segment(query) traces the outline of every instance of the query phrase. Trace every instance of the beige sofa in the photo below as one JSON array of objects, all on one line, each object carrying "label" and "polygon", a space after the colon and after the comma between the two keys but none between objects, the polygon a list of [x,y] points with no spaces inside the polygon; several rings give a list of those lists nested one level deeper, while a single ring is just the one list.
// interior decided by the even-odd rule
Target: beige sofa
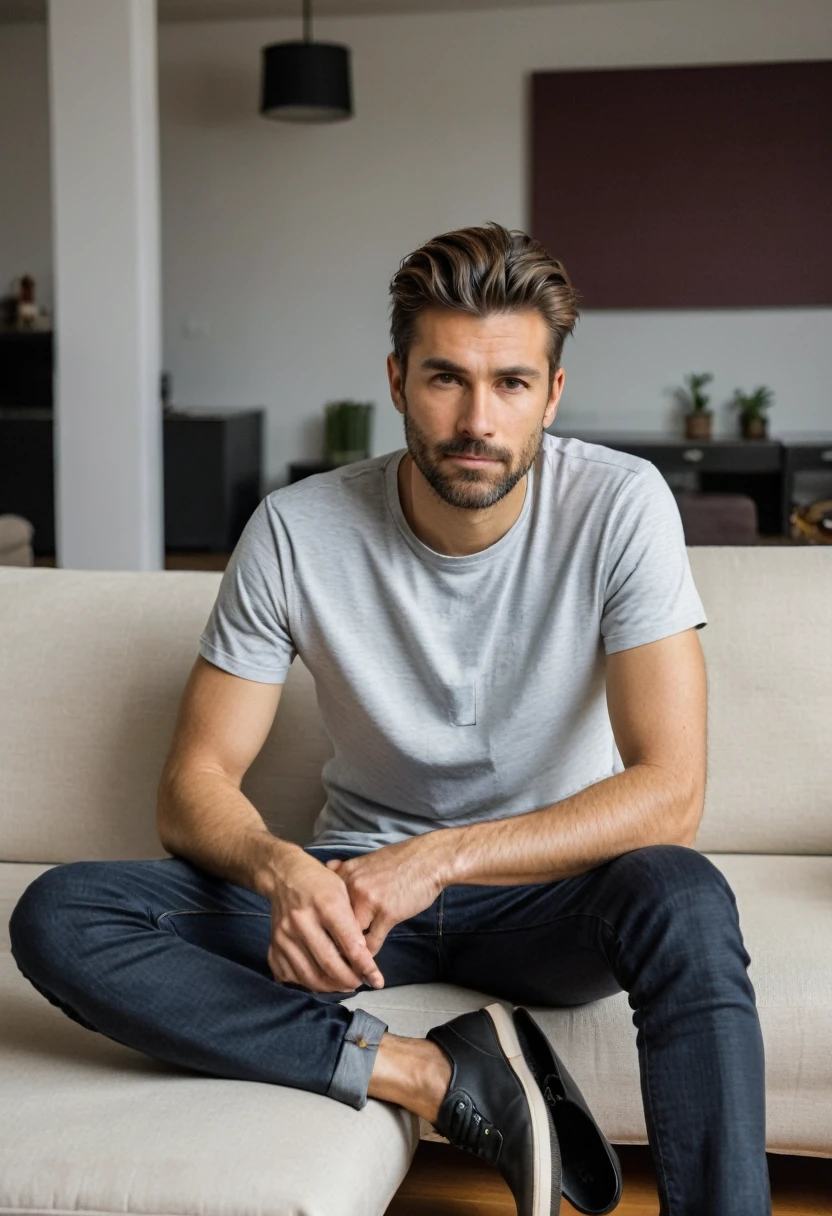
[{"label": "beige sofa", "polygon": [[34,526],[26,518],[13,514],[0,514],[0,566],[31,567],[34,562],[32,541],[34,533]]},{"label": "beige sofa", "polygon": [[[764,1035],[767,1073],[767,1144],[772,1151],[832,1157],[832,639],[832,554],[819,548],[690,548],[691,565],[711,623],[700,633],[709,671],[709,768],[706,808],[697,844],[724,871],[736,893]],[[5,934],[0,937],[0,1213],[144,1213],[150,1216],[371,1216],[384,1211],[409,1165],[423,1126],[399,1109],[372,1099],[362,1111],[299,1090],[200,1075],[164,1065],[79,1026],[41,997],[16,969]],[[155,834],[155,789],[180,694],[221,577],[211,573],[115,573],[0,569],[0,896],[6,921],[26,884],[50,865],[80,859],[166,857]],[[581,1086],[609,1139],[621,1143],[646,1143],[632,1012],[623,993],[582,1007],[534,1011]],[[276,833],[304,842],[323,797],[318,774],[330,747],[319,718],[311,676],[298,658],[290,673],[272,733],[244,785]],[[393,988],[349,998],[384,1017],[393,1031],[416,1035],[489,997],[446,985]]]}]

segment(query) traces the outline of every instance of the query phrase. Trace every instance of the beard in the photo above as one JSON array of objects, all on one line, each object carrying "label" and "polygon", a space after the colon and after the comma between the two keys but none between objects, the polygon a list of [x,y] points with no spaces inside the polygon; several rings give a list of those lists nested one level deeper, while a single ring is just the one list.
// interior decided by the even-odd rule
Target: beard
[{"label": "beard", "polygon": [[[456,473],[451,477],[444,472],[441,460],[434,459],[431,445],[410,414],[403,391],[404,425],[407,448],[414,463],[437,496],[449,505],[466,509],[478,510],[492,506],[504,498],[525,475],[535,460],[542,445],[543,428],[542,422],[521,449],[515,467],[496,466],[501,470],[496,476],[491,468],[456,466]],[[444,445],[443,456],[450,455],[503,459],[503,454],[485,450],[477,443],[460,439],[454,444]]]}]

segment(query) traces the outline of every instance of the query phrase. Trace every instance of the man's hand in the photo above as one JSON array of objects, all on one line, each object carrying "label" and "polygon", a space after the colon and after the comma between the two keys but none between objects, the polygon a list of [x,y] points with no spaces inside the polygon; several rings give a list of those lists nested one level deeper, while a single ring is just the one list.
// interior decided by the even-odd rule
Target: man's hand
[{"label": "man's hand", "polygon": [[348,859],[331,859],[325,867],[335,872],[345,884],[355,916],[365,935],[366,944],[373,957],[377,954],[390,930],[396,925],[430,906],[445,886],[440,850],[434,846],[431,837],[436,838],[441,833],[431,832]]},{"label": "man's hand", "polygon": [[352,906],[347,888],[341,877],[325,867],[315,858],[299,850],[281,861],[276,887],[270,901],[272,906],[271,939],[267,960],[275,978],[282,982],[297,983],[312,991],[325,992],[353,991],[365,981],[375,987],[383,987],[383,977],[373,959]]}]

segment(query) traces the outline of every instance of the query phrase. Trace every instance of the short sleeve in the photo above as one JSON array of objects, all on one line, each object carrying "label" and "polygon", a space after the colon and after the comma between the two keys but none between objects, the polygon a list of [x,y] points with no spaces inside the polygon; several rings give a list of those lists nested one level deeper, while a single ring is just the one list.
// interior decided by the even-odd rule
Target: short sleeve
[{"label": "short sleeve", "polygon": [[282,522],[267,498],[262,500],[246,524],[225,570],[213,608],[199,642],[199,653],[213,664],[230,673],[258,682],[279,684],[284,682],[297,651],[290,632],[288,607],[292,576],[288,545],[284,543],[281,557]]},{"label": "short sleeve", "polygon": [[694,627],[698,629],[707,624],[707,617],[690,569],[682,521],[676,500],[670,487],[655,465],[648,463],[627,482],[612,508],[602,566],[604,596],[601,620],[601,636],[607,654],[643,645]]}]

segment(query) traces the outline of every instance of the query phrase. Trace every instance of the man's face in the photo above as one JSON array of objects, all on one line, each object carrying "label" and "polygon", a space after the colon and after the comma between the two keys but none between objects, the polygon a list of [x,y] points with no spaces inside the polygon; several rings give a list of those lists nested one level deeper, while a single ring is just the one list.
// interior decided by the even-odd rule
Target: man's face
[{"label": "man's face", "polygon": [[[541,447],[543,430],[553,422],[566,373],[559,368],[549,393],[549,328],[538,311],[496,313],[483,318],[448,309],[430,308],[419,314],[404,383],[395,356],[387,358],[391,397],[404,418],[406,444],[414,463],[438,495],[450,505],[477,510],[496,504],[524,477]],[[464,456],[486,458],[476,463],[456,459]]]}]

